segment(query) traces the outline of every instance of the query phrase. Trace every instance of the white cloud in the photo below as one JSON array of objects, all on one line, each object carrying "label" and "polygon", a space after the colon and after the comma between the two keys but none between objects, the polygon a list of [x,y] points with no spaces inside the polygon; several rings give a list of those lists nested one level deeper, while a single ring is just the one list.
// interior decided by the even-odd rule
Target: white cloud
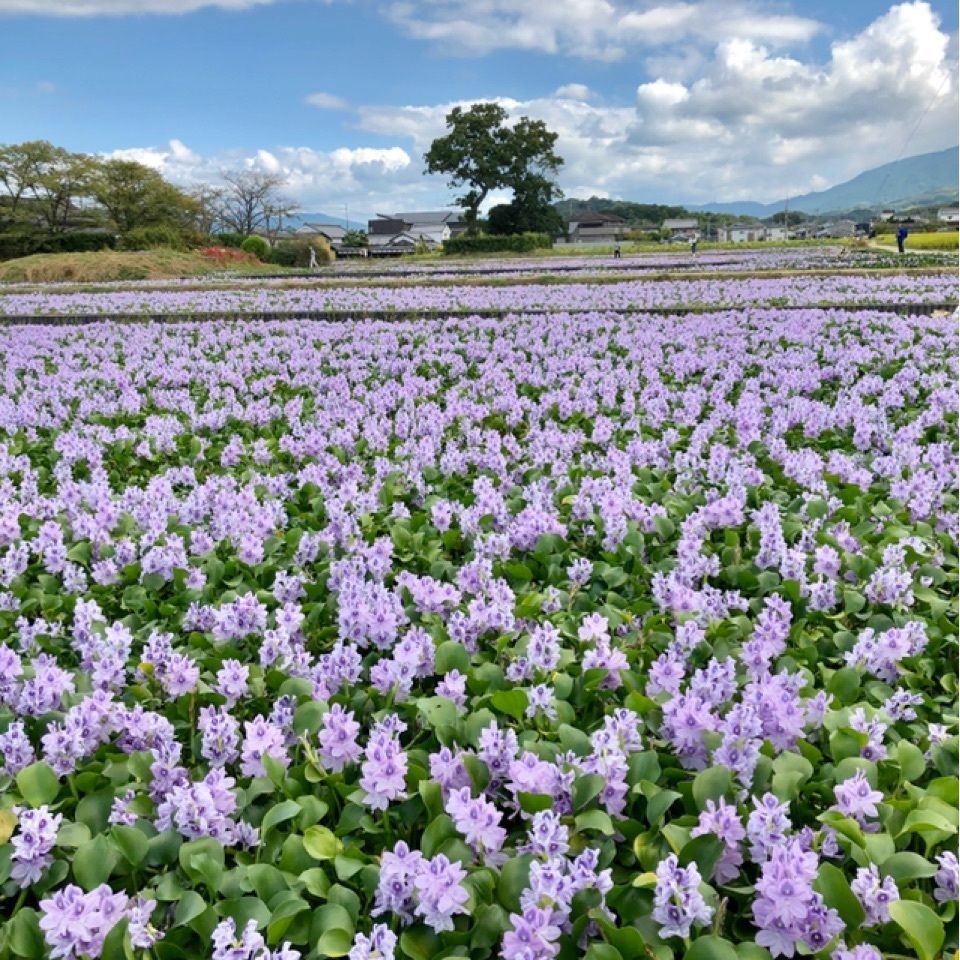
[{"label": "white cloud", "polygon": [[[597,105],[569,97],[566,87],[547,97],[522,102],[503,98],[498,100],[513,117],[527,115],[542,119],[559,134],[557,150],[566,160],[559,180],[568,194],[697,201],[749,198],[766,201],[840,182],[867,168],[894,159],[918,118],[924,117],[906,151],[907,155],[949,147],[958,141],[956,70],[948,59],[949,40],[928,3],[918,2],[896,6],[855,37],[834,44],[824,64],[773,53],[770,48],[747,38],[724,39],[705,59],[698,78],[685,83],[661,77],[638,86],[634,106]],[[359,127],[369,132],[412,142],[416,153],[422,153],[444,129],[444,116],[456,103],[423,106],[369,106],[358,108]]]},{"label": "white cloud", "polygon": [[[854,37],[835,42],[823,62],[778,52],[774,45],[743,37],[727,37],[705,53],[695,78],[665,74],[637,85],[635,101],[624,106],[594,101],[582,84],[568,84],[543,97],[523,101],[498,99],[513,119],[523,115],[541,119],[559,135],[557,150],[566,161],[559,178],[568,196],[605,195],[652,201],[773,200],[840,182],[867,168],[895,159],[915,125],[916,135],[906,145],[906,155],[946,148],[958,142],[958,92],[949,42],[929,4],[916,1],[896,6]],[[470,106],[470,101],[429,104],[357,106],[356,126],[385,145],[317,151],[308,147],[266,146],[259,150],[199,156],[178,140],[162,148],[142,147],[115,152],[152,165],[177,182],[216,181],[222,170],[247,167],[277,172],[287,179],[287,192],[306,209],[337,211],[345,202],[360,216],[383,210],[433,208],[450,204],[453,194],[442,177],[424,177],[420,157],[445,129],[445,116],[455,106]],[[509,0],[477,0],[480,12],[509,5]]]},{"label": "white cloud", "polygon": [[696,2],[666,2],[640,7],[625,0],[553,0],[549,3],[535,3],[525,0],[396,0],[387,9],[388,16],[410,37],[435,42],[443,52],[477,55],[500,49],[517,49],[605,60],[621,59],[629,49],[687,42],[710,43],[735,36],[773,44],[807,42],[823,28],[811,18],[771,11],[762,0],[700,0]]},{"label": "white cloud", "polygon": [[10,14],[70,17],[141,14],[180,14],[189,13],[205,7],[217,7],[228,10],[241,10],[260,5],[272,3],[276,0],[0,0],[0,15]]},{"label": "white cloud", "polygon": [[555,90],[553,95],[558,98],[585,101],[592,99],[593,94],[589,87],[580,83],[569,83],[559,87]]},{"label": "white cloud", "polygon": [[281,176],[285,182],[283,192],[307,211],[338,212],[346,202],[358,215],[372,214],[379,208],[423,208],[424,203],[433,204],[437,199],[437,185],[424,178],[406,150],[399,146],[382,148],[360,147],[320,151],[307,147],[284,146],[258,149],[248,153],[231,151],[202,156],[175,138],[166,148],[144,147],[117,149],[106,156],[138,161],[159,171],[172,182],[185,186],[198,183],[217,183],[227,170],[250,169]]},{"label": "white cloud", "polygon": [[305,101],[308,105],[325,110],[342,110],[350,108],[348,102],[342,98],[336,95],[324,92],[315,92],[305,97]]}]

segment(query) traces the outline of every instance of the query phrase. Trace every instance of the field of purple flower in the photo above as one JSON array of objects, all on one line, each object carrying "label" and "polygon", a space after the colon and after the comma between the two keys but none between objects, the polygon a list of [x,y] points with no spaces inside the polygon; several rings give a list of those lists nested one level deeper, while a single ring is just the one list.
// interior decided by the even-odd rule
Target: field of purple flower
[{"label": "field of purple flower", "polygon": [[[957,952],[958,828],[956,318],[814,305],[955,303],[954,277],[906,275],[512,286],[4,293],[2,315],[104,314],[102,323],[0,326],[0,958],[52,958],[466,960],[763,960],[800,955],[846,960],[947,957]],[[114,323],[109,315],[322,310],[433,311],[450,315],[381,319]],[[716,313],[643,314],[642,307],[727,306]]]}]

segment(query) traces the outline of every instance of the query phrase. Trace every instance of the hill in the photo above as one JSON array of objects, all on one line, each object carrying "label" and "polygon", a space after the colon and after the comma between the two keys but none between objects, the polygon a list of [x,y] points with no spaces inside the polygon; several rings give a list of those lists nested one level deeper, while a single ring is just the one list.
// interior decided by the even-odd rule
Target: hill
[{"label": "hill", "polygon": [[[789,209],[813,215],[837,213],[860,209],[877,209],[883,207],[901,209],[957,202],[960,173],[959,152],[957,147],[907,158],[867,170],[849,180],[822,191],[789,198]],[[783,209],[783,201],[767,204],[750,201],[718,202],[691,206],[690,210],[753,216],[763,219]]]}]

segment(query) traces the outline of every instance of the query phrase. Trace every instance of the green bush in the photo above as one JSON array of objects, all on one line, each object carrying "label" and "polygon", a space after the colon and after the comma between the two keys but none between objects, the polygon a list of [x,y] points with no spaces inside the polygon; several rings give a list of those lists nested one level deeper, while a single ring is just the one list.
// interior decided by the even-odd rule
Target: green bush
[{"label": "green bush", "polygon": [[242,250],[255,256],[262,261],[266,261],[269,257],[271,247],[267,240],[260,236],[252,235],[246,238],[241,245]]},{"label": "green bush", "polygon": [[174,227],[167,225],[155,225],[157,226],[135,227],[121,237],[121,250],[148,250],[162,248],[181,250],[186,249],[187,245],[182,233]]},{"label": "green bush", "polygon": [[226,232],[213,236],[214,245],[240,249],[245,239],[244,235],[240,233],[230,232]]},{"label": "green bush", "polygon": [[310,262],[310,247],[314,248],[317,260],[320,264],[331,262],[335,259],[335,254],[325,239],[321,237],[313,237],[309,239],[284,240],[277,243],[269,250],[268,262],[287,267],[307,267]]},{"label": "green bush", "polygon": [[101,232],[87,231],[73,231],[50,238],[41,245],[41,252],[94,252],[105,249],[115,249],[117,239],[114,234]]},{"label": "green bush", "polygon": [[554,245],[550,234],[525,232],[520,234],[504,235],[479,234],[474,236],[463,235],[444,241],[443,250],[445,254],[460,254],[498,252],[528,252],[538,249],[549,249]]}]

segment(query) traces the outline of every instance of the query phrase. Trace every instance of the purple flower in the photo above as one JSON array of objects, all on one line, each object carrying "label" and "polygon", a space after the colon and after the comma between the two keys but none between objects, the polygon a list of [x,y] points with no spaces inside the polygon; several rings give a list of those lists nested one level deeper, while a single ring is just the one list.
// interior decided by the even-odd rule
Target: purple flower
[{"label": "purple flower", "polygon": [[360,730],[360,724],[355,721],[353,711],[347,711],[338,704],[334,704],[330,710],[323,716],[322,727],[318,734],[320,756],[325,766],[333,772],[339,772],[348,764],[355,763],[360,757],[362,752],[356,738]]},{"label": "purple flower", "polygon": [[504,935],[501,947],[501,956],[506,960],[550,960],[559,953],[560,947],[555,942],[561,934],[561,928],[553,923],[551,910],[529,907],[520,914],[510,914],[511,925]]},{"label": "purple flower", "polygon": [[370,937],[358,932],[355,937],[353,945],[348,954],[348,960],[394,960],[397,937],[385,924],[379,923],[372,926]]},{"label": "purple flower", "polygon": [[266,755],[286,768],[290,762],[282,730],[260,715],[252,721],[245,722],[244,727],[245,733],[241,756],[241,771],[248,777],[266,777],[267,773],[262,761]]},{"label": "purple flower", "polygon": [[739,868],[743,861],[740,844],[746,837],[746,832],[735,806],[728,804],[722,797],[718,803],[711,799],[706,800],[706,807],[700,814],[698,823],[691,832],[691,838],[712,834],[725,843],[724,851],[714,868],[712,878],[721,883],[729,883],[739,875]]},{"label": "purple flower", "polygon": [[395,845],[393,851],[385,851],[382,855],[374,908],[371,913],[373,917],[390,912],[398,914],[407,924],[412,921],[415,902],[415,891],[414,882],[424,858],[419,851],[411,851],[404,841],[398,841]]},{"label": "purple flower", "polygon": [[414,884],[418,897],[415,913],[437,933],[453,929],[453,915],[468,912],[464,905],[470,895],[460,883],[467,875],[465,870],[441,853],[429,860],[422,861],[414,879]]},{"label": "purple flower", "polygon": [[863,925],[867,927],[887,922],[890,918],[889,907],[892,902],[900,899],[898,888],[893,878],[888,876],[881,879],[877,865],[871,864],[867,867],[858,869],[856,877],[851,884],[851,888],[859,900],[866,914]]},{"label": "purple flower", "polygon": [[40,901],[41,917],[39,925],[53,958],[66,958],[99,957],[107,934],[124,917],[127,904],[127,894],[113,892],[106,883],[85,894],[78,886],[71,884],[56,892],[53,897]]},{"label": "purple flower", "polygon": [[453,820],[458,831],[463,834],[466,841],[477,854],[487,863],[495,863],[500,859],[498,855],[506,837],[506,830],[500,826],[502,815],[495,805],[481,797],[473,798],[468,787],[451,791],[447,797],[445,808]]},{"label": "purple flower", "polygon": [[863,770],[858,769],[854,775],[834,787],[834,793],[837,802],[833,808],[844,815],[856,820],[862,826],[867,826],[867,818],[874,818],[878,816],[877,803],[881,802],[883,798],[882,792],[872,788]]},{"label": "purple flower", "polygon": [[61,814],[51,814],[47,806],[43,805],[36,809],[14,807],[13,811],[19,819],[16,832],[10,841],[13,847],[11,878],[22,888],[28,887],[38,882],[46,868],[53,860],[51,852],[55,846],[57,834],[63,818]]},{"label": "purple flower", "polygon": [[951,851],[947,851],[935,857],[940,867],[934,877],[936,886],[934,897],[939,902],[945,902],[958,899],[958,886],[960,886],[960,867],[957,856]]},{"label": "purple flower", "polygon": [[363,802],[375,810],[386,810],[390,802],[404,795],[407,769],[407,758],[397,737],[393,736],[393,728],[388,721],[395,720],[399,723],[399,719],[394,715],[381,722],[380,728],[374,730],[366,746],[359,785],[365,792]]},{"label": "purple flower", "polygon": [[680,868],[676,855],[672,854],[659,863],[656,871],[657,881],[654,896],[653,918],[658,924],[660,937],[689,937],[692,924],[707,925],[715,912],[705,901],[699,890],[701,878],[695,862]]}]

